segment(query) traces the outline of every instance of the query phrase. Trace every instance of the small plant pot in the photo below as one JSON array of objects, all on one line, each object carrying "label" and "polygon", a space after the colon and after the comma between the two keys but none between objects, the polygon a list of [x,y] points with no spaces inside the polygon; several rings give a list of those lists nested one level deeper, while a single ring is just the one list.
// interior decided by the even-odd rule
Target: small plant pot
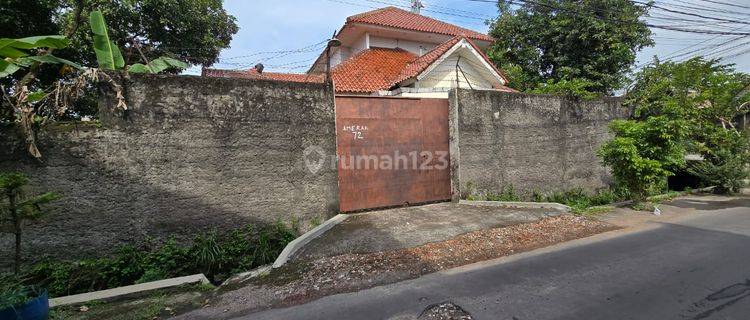
[{"label": "small plant pot", "polygon": [[24,304],[18,306],[0,310],[0,320],[44,320],[48,319],[49,311],[49,299],[48,292],[45,290],[35,298],[31,299]]}]

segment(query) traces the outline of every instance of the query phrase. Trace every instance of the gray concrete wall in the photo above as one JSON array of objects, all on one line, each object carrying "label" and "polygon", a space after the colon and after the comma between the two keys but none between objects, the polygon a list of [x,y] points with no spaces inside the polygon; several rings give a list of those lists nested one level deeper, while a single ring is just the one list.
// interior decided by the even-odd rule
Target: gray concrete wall
[{"label": "gray concrete wall", "polygon": [[535,191],[546,193],[580,187],[591,191],[608,186],[612,179],[608,170],[601,165],[596,153],[601,144],[609,138],[608,125],[613,119],[627,118],[630,111],[621,105],[621,100],[617,98],[606,98],[589,101],[581,101],[575,98],[485,91],[457,90],[450,94],[452,171],[454,198],[471,194],[490,192],[499,193],[506,187],[513,186],[517,191],[529,193]]},{"label": "gray concrete wall", "polygon": [[[123,82],[129,111],[117,111],[110,91],[100,105],[102,125],[60,124],[45,128],[39,132],[40,150],[44,157],[41,163],[29,158],[13,130],[0,130],[0,171],[16,170],[28,173],[35,190],[57,191],[64,197],[54,205],[49,217],[28,226],[23,245],[27,257],[38,259],[42,254],[65,259],[95,256],[114,250],[119,245],[141,241],[151,237],[162,240],[174,235],[178,240],[190,240],[198,233],[213,230],[230,230],[251,223],[273,223],[280,219],[288,223],[294,215],[303,224],[317,218],[323,220],[337,212],[338,206],[337,170],[327,162],[317,174],[308,172],[303,160],[303,149],[316,144],[329,155],[335,155],[335,123],[332,90],[321,84],[302,84],[235,79],[165,76],[135,76]],[[11,236],[2,235],[0,261],[10,262]]]}]

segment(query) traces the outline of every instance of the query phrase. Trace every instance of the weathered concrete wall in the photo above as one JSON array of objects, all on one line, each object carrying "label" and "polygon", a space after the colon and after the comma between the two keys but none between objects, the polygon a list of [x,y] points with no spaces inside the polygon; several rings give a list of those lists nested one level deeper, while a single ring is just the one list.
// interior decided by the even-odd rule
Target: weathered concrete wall
[{"label": "weathered concrete wall", "polygon": [[605,187],[611,182],[609,172],[601,165],[596,153],[600,145],[609,138],[608,125],[613,119],[626,118],[630,111],[621,105],[621,100],[617,98],[606,98],[586,102],[564,97],[483,91],[457,90],[451,93],[450,99],[452,180],[454,197],[463,196],[473,193],[492,192],[497,193],[510,186],[521,192],[549,192],[566,190],[577,187],[593,190]]},{"label": "weathered concrete wall", "polygon": [[[165,76],[137,76],[125,82],[128,112],[114,111],[115,104],[111,94],[102,99],[100,106],[102,125],[58,125],[43,129],[39,135],[41,153],[44,157],[41,163],[26,156],[17,136],[10,130],[0,131],[0,171],[19,170],[30,175],[34,189],[59,192],[64,196],[54,207],[49,217],[28,226],[23,248],[28,255],[48,254],[60,258],[77,258],[110,252],[119,245],[141,241],[149,237],[160,239],[175,236],[179,240],[192,239],[195,234],[215,229],[220,231],[241,227],[249,223],[273,223],[278,220],[289,222],[294,215],[303,223],[315,218],[325,219],[338,210],[337,170],[328,163],[316,174],[310,173],[303,162],[303,150],[309,146],[318,146],[329,155],[335,155],[335,123],[332,91],[321,84],[283,83],[235,79]],[[2,236],[0,261],[10,262],[10,236]]]}]

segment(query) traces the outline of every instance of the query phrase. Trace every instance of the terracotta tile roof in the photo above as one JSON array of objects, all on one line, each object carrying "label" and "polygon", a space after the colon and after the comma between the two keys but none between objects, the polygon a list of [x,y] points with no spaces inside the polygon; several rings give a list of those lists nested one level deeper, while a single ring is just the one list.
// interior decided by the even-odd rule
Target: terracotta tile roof
[{"label": "terracotta tile roof", "polygon": [[[388,90],[399,83],[422,73],[460,41],[465,39],[507,83],[507,79],[501,71],[497,69],[480,48],[471,40],[461,36],[457,36],[436,47],[422,56],[418,56],[402,49],[379,48],[375,47],[365,50],[350,58],[333,68],[331,75],[334,82],[336,92],[345,93],[370,93],[380,90]],[[265,72],[259,73],[254,69],[244,71],[213,69],[203,69],[202,75],[210,77],[229,77],[298,82],[310,82],[323,83],[325,74],[296,74]],[[511,92],[516,92],[515,90],[502,85],[496,84],[495,89]]]},{"label": "terracotta tile roof", "polygon": [[397,83],[396,79],[408,64],[418,58],[415,54],[409,52],[402,49],[371,48],[361,52],[345,61],[332,69],[332,76],[334,83],[337,92],[362,93],[369,93],[381,90],[387,90]]},{"label": "terracotta tile roof", "polygon": [[277,81],[300,82],[304,83],[305,82],[320,83],[324,82],[324,77],[321,75],[295,74],[289,73],[282,73],[266,72],[260,73],[255,69],[250,69],[245,71],[216,69],[204,68],[202,71],[202,76],[209,77],[239,78],[273,80]]},{"label": "terracotta tile roof", "polygon": [[475,31],[460,27],[434,19],[391,6],[351,16],[347,18],[347,23],[363,23],[404,29],[425,32],[441,34],[453,36],[464,36],[472,39],[493,42],[493,38],[489,36]]}]

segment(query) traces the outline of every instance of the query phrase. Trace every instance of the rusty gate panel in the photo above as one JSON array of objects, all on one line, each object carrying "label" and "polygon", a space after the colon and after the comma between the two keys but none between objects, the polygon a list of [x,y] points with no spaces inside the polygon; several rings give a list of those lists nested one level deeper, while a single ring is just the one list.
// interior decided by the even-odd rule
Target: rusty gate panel
[{"label": "rusty gate panel", "polygon": [[339,174],[340,208],[341,212],[445,200],[451,199],[450,180],[448,117],[448,99],[434,99],[336,96],[336,117],[338,168]]}]

